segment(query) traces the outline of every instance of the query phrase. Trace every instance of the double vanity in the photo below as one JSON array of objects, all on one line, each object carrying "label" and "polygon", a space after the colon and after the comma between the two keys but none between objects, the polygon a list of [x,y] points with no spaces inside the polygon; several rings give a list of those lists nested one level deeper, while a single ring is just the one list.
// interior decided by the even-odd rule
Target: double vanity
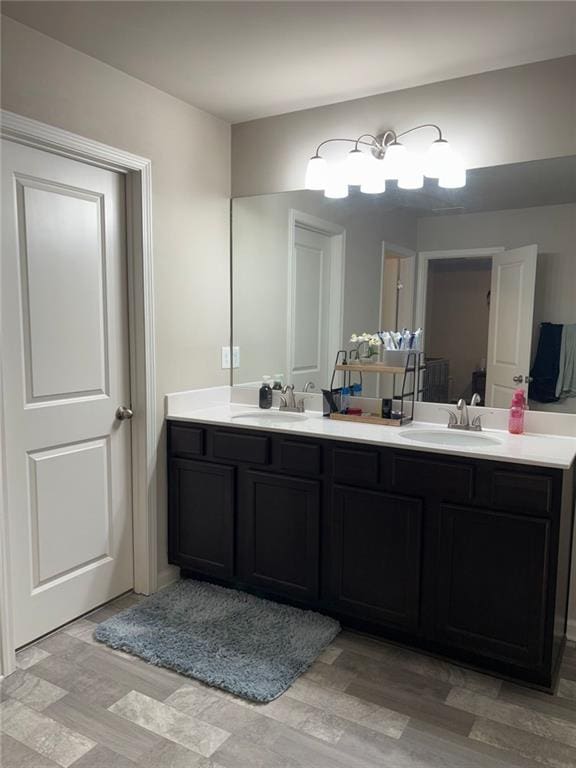
[{"label": "double vanity", "polygon": [[169,529],[169,558],[185,575],[207,579],[330,614],[347,626],[437,654],[470,666],[546,688],[552,688],[565,641],[574,501],[574,462],[576,439],[532,434],[517,436],[491,429],[476,433],[450,431],[443,424],[418,421],[403,429],[331,421],[315,410],[302,415],[260,410],[252,405],[168,395]]}]

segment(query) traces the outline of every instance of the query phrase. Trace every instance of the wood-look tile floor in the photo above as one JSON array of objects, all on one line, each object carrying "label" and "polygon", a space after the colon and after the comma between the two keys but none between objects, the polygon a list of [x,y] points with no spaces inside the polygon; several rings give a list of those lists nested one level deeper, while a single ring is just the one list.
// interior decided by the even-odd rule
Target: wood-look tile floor
[{"label": "wood-look tile floor", "polygon": [[553,697],[349,632],[343,632],[304,675],[280,698],[266,705],[253,704],[96,643],[92,636],[96,624],[138,599],[129,595],[54,634],[18,654],[18,670],[2,683],[0,710],[1,768],[198,768],[497,768],[576,767],[576,646],[567,647],[557,693]]}]

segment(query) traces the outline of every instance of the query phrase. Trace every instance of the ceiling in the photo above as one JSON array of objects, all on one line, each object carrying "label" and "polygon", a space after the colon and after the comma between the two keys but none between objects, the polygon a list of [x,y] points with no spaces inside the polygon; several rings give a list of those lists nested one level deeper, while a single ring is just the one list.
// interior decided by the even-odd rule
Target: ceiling
[{"label": "ceiling", "polygon": [[576,53],[576,3],[572,2],[276,2],[142,2],[135,0],[128,2],[3,2],[2,13],[232,123],[283,113]]}]

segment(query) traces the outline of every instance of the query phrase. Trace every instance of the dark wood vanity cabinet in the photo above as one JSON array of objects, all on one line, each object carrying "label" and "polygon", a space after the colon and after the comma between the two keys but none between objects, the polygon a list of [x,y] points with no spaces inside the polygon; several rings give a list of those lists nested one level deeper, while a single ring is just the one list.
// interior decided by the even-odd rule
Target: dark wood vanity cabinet
[{"label": "dark wood vanity cabinet", "polygon": [[574,469],[569,471],[304,437],[276,432],[174,421],[168,423],[169,499],[169,559],[187,575],[210,579],[334,615],[348,625],[483,669],[548,688],[552,686],[564,641],[568,593],[574,497]]},{"label": "dark wood vanity cabinet", "polygon": [[349,615],[381,624],[416,632],[419,628],[423,508],[420,500],[374,491],[337,485],[333,488],[330,527],[330,553],[332,577],[327,591],[334,607]]},{"label": "dark wood vanity cabinet", "polygon": [[437,578],[436,638],[450,645],[489,657],[531,668],[539,668],[544,661],[547,593],[553,565],[549,558],[552,521],[537,516],[443,504],[439,512]]},{"label": "dark wood vanity cabinet", "polygon": [[169,468],[170,507],[169,544],[170,560],[185,568],[210,576],[221,578],[232,578],[234,574],[235,495],[234,468],[200,461],[185,459],[172,459]]},{"label": "dark wood vanity cabinet", "polygon": [[237,527],[238,577],[245,583],[272,593],[305,600],[316,600],[319,596],[320,542],[320,481],[281,476],[267,472],[247,470],[240,473],[238,498]]}]

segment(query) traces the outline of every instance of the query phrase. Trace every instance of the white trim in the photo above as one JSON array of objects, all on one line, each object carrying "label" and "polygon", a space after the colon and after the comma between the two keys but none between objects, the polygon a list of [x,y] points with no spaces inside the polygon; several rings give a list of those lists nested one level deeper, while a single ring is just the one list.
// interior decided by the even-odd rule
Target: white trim
[{"label": "white trim", "polygon": [[172,566],[168,566],[158,573],[157,585],[157,589],[161,589],[179,580],[180,576],[180,571],[178,567]]},{"label": "white trim", "polygon": [[482,258],[487,258],[502,252],[506,249],[500,245],[489,248],[462,249],[450,250],[428,251],[418,252],[417,260],[416,303],[414,309],[414,324],[416,328],[423,328],[423,349],[425,349],[425,326],[427,291],[429,261],[444,259],[463,258],[467,259]]},{"label": "white trim", "polygon": [[[157,589],[157,508],[156,469],[158,436],[156,412],[155,344],[153,259],[152,255],[151,164],[149,160],[46,124],[6,111],[1,111],[0,137],[5,139],[121,173],[126,174],[127,244],[130,335],[131,404],[136,416],[132,422],[132,460],[134,551],[134,590],[147,595]],[[12,630],[12,615],[6,530],[8,519],[5,497],[1,495],[0,500],[0,670],[5,676],[15,669],[15,661]],[[0,429],[0,480],[4,471],[3,458],[4,435]],[[0,398],[2,394],[2,361],[0,356]]]},{"label": "white trim", "polygon": [[[404,246],[399,245],[383,240],[381,244],[380,294],[378,322],[378,330],[388,330],[381,327],[384,307],[383,298],[385,283],[385,265],[388,251],[395,255],[402,257],[402,261],[406,260],[410,260],[412,273],[411,277],[412,287],[412,294],[409,298],[409,317],[406,321],[408,326],[416,328],[419,326],[413,323],[414,314],[416,265],[417,259],[417,252]],[[376,381],[377,393],[379,397],[382,396],[382,374],[377,374]],[[392,376],[392,391],[395,392],[396,375]],[[397,277],[400,280],[400,270]]]},{"label": "white trim", "polygon": [[330,296],[331,300],[330,313],[335,322],[330,323],[328,339],[328,350],[335,356],[337,351],[342,348],[343,338],[343,325],[344,291],[346,248],[346,231],[344,227],[303,212],[289,208],[288,233],[287,278],[288,293],[287,304],[287,326],[286,367],[287,378],[292,370],[293,354],[292,334],[293,318],[292,306],[293,258],[296,226],[300,226],[311,231],[326,235],[331,238]]}]

